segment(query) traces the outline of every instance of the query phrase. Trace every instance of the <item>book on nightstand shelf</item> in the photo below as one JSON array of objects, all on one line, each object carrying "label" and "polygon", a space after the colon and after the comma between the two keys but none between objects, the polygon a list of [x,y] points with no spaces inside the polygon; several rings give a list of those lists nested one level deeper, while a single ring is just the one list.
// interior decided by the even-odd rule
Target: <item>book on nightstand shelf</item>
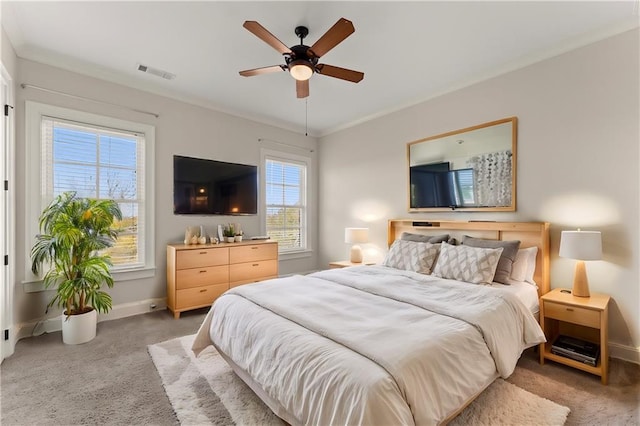
[{"label": "book on nightstand shelf", "polygon": [[559,335],[552,345],[551,352],[554,354],[572,359],[595,367],[596,365],[599,354],[599,345],[571,337]]}]

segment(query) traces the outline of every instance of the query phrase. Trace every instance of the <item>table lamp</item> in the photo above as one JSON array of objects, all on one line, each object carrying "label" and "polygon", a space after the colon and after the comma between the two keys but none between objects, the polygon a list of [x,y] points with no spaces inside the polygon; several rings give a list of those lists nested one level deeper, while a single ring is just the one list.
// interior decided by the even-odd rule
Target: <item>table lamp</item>
[{"label": "table lamp", "polygon": [[560,257],[575,259],[577,260],[575,268],[574,280],[572,294],[579,297],[590,297],[588,282],[584,261],[591,260],[600,260],[602,257],[602,251],[601,232],[597,231],[582,231],[578,229],[577,231],[562,231],[559,252]]},{"label": "table lamp", "polygon": [[362,250],[358,244],[364,243],[368,242],[368,228],[345,228],[345,243],[353,244],[350,251],[350,261],[353,263],[360,263],[363,261]]}]

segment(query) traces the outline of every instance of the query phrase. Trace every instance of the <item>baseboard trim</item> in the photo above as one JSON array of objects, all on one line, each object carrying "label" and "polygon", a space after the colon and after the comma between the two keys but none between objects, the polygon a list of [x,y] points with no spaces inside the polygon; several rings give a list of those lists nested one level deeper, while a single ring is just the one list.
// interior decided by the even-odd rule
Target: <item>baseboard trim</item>
[{"label": "baseboard trim", "polygon": [[[159,310],[166,309],[166,298],[153,298],[134,302],[115,305],[108,314],[98,314],[98,322],[114,320]],[[20,324],[16,334],[16,341],[28,337],[37,336],[46,333],[56,332],[61,330],[61,315],[51,318],[45,318]]]},{"label": "baseboard trim", "polygon": [[620,344],[613,342],[609,342],[609,352],[611,357],[631,362],[636,364],[640,364],[640,347],[635,347]]}]

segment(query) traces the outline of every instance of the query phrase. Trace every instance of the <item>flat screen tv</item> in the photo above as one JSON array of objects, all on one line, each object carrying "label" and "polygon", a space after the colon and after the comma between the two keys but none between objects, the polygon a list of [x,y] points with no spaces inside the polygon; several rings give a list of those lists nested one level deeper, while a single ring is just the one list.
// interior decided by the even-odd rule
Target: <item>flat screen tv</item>
[{"label": "flat screen tv", "polygon": [[257,215],[258,174],[256,166],[202,159],[175,155],[173,168],[174,186],[174,214],[225,215]]},{"label": "flat screen tv", "polygon": [[438,163],[414,166],[410,167],[410,208],[444,207],[449,208],[474,206],[473,169],[468,168],[451,170],[448,162]]}]

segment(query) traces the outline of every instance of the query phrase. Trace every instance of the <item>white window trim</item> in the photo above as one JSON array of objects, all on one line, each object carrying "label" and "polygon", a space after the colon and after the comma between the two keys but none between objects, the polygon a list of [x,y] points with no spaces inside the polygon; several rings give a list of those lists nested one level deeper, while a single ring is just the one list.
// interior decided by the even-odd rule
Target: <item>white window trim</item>
[{"label": "white window trim", "polygon": [[113,270],[114,281],[124,281],[151,277],[155,276],[155,181],[154,177],[155,157],[155,127],[148,124],[133,122],[61,107],[26,100],[25,110],[26,162],[25,190],[27,195],[26,200],[26,216],[25,237],[28,241],[25,245],[25,278],[24,283],[26,292],[42,291],[44,288],[40,282],[41,278],[31,272],[30,252],[32,244],[31,238],[39,232],[38,221],[40,213],[48,201],[41,199],[41,191],[40,186],[42,169],[41,164],[41,121],[43,116],[48,116],[110,128],[125,129],[131,131],[145,134],[145,254],[144,265],[136,268],[121,268]]},{"label": "white window trim", "polygon": [[294,161],[304,164],[306,168],[305,197],[305,229],[306,249],[290,250],[279,253],[279,258],[283,260],[303,258],[312,256],[314,246],[309,222],[310,214],[309,200],[314,200],[310,183],[312,174],[312,161],[311,157],[294,154],[286,152],[273,150],[262,148],[260,152],[260,201],[259,209],[261,218],[260,225],[260,231],[262,235],[266,235],[266,172],[265,168],[266,160],[270,159],[278,161]]}]

